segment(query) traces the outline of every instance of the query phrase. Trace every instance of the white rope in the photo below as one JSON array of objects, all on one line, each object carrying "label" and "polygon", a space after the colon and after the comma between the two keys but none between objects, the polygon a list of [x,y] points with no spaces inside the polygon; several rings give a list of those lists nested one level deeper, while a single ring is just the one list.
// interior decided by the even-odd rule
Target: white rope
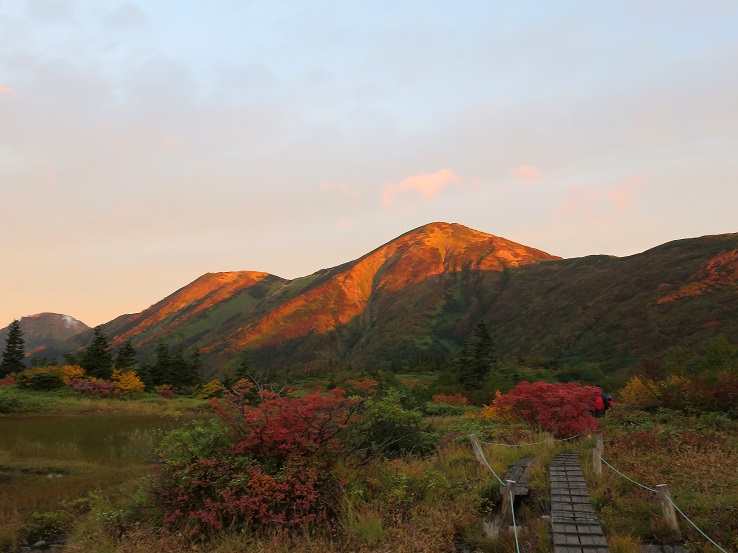
[{"label": "white rope", "polygon": [[[487,467],[497,479],[501,485],[505,484],[502,480],[492,468],[487,461],[484,453],[479,446],[475,441],[475,439],[472,439],[472,443],[473,447],[480,455],[482,460]],[[472,438],[473,435],[469,437]]]},{"label": "white rope", "polygon": [[522,447],[538,445],[543,444],[548,442],[544,441],[534,443],[514,444],[494,443],[490,442],[486,442],[480,441],[481,444],[494,446],[509,447]]},{"label": "white rope", "polygon": [[719,545],[708,536],[693,522],[685,515],[673,501],[668,495],[667,498],[675,509],[703,536],[722,552],[726,553],[728,552]]},{"label": "white rope", "polygon": [[657,490],[648,487],[630,478],[621,472],[616,469],[609,463],[600,455],[600,459],[609,467],[615,472],[626,479],[639,486],[645,489],[654,493],[657,493]]},{"label": "white rope", "polygon": [[510,491],[510,499],[512,519],[515,538],[515,542],[516,548],[517,553],[520,553],[520,548],[518,539],[518,535],[515,516],[514,507],[514,495],[513,491]]},{"label": "white rope", "polygon": [[[548,440],[543,441],[530,443],[513,444],[497,443],[480,441],[479,443],[486,445],[505,447],[522,447],[538,445],[544,444],[548,443]],[[556,441],[568,441],[580,436],[580,434],[579,434],[566,438],[553,440]]]}]

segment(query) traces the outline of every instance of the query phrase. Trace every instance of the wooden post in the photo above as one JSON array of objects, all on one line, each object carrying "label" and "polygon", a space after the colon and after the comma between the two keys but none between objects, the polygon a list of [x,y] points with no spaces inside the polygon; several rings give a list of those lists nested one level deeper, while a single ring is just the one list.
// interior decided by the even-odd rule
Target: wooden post
[{"label": "wooden post", "polygon": [[593,457],[593,468],[596,476],[602,476],[602,460],[599,449],[596,447],[592,449]]},{"label": "wooden post", "polygon": [[471,441],[475,457],[481,465],[486,466],[485,459],[479,443],[477,438],[475,434],[469,435],[470,442]]},{"label": "wooden post", "polygon": [[678,541],[682,540],[680,530],[674,507],[671,501],[668,484],[661,484],[656,486],[658,496],[662,511],[669,527],[673,531],[675,539]]},{"label": "wooden post", "polygon": [[604,453],[604,446],[603,437],[601,433],[596,434],[596,446],[599,452],[600,458]]},{"label": "wooden post", "polygon": [[512,525],[512,516],[514,505],[513,505],[516,481],[510,480],[506,480],[505,485],[502,491],[503,501],[500,516],[501,525],[503,529],[506,529]]},{"label": "wooden post", "polygon": [[548,444],[549,446],[553,446],[555,444],[555,440],[553,435],[549,433],[547,439]]}]

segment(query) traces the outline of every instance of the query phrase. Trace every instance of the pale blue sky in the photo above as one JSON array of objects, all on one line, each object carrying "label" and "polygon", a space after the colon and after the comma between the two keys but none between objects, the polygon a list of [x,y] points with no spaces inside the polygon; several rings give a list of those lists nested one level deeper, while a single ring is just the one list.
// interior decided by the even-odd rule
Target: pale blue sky
[{"label": "pale blue sky", "polygon": [[410,229],[432,221],[456,222],[566,257],[600,254],[629,255],[677,238],[738,231],[738,3],[731,1],[469,2],[182,1],[116,2],[81,0],[0,0],[0,248],[0,327],[17,317],[43,311],[66,313],[93,325],[145,308],[204,273],[227,270],[261,270],[292,279],[355,258]]}]

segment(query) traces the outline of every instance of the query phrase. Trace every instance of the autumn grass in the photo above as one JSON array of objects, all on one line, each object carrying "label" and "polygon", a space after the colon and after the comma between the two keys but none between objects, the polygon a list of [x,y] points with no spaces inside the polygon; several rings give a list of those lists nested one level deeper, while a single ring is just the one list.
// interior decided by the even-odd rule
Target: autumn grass
[{"label": "autumn grass", "polygon": [[[604,429],[605,443],[603,458],[619,471],[644,486],[653,489],[659,484],[668,484],[673,500],[702,531],[728,551],[738,549],[738,472],[735,467],[738,462],[738,424],[724,417],[690,417],[669,411],[646,413],[621,407],[609,416]],[[584,474],[590,486],[590,494],[608,538],[624,553],[637,552],[640,542],[671,543],[674,539],[664,521],[656,494],[627,480],[604,465],[602,477],[594,476],[591,449],[592,441],[580,449]],[[691,525],[678,515],[682,536],[689,551],[709,553],[720,551],[706,541]]]}]

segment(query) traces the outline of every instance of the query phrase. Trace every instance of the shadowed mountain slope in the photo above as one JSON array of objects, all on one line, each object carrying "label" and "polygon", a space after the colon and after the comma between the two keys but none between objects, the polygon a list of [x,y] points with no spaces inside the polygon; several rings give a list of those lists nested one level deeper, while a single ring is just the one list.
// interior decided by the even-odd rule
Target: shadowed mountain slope
[{"label": "shadowed mountain slope", "polygon": [[[677,345],[692,346],[720,332],[735,342],[738,335],[738,233],[674,241],[630,257],[593,256],[565,259],[457,224],[433,223],[411,231],[352,262],[292,280],[257,272],[208,273],[142,312],[119,317],[103,326],[116,347],[129,338],[138,349],[140,361],[149,358],[160,340],[201,349],[205,366],[214,373],[234,364],[245,349],[256,363],[277,368],[324,366],[330,361],[350,362],[353,366],[376,366],[409,359],[423,352],[453,356],[481,318],[487,322],[500,355],[532,357],[558,364],[577,365],[595,363],[608,370],[623,367]],[[90,333],[76,335],[65,347],[68,352],[85,345]]]}]

